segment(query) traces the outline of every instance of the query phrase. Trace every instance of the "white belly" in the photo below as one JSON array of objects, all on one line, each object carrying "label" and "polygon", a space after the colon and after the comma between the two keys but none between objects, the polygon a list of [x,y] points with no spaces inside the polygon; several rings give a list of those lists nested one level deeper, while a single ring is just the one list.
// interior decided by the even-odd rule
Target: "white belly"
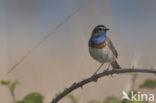
[{"label": "white belly", "polygon": [[116,57],[114,56],[112,52],[106,44],[106,47],[102,49],[98,49],[90,47],[89,48],[90,55],[96,60],[102,63],[108,62],[112,62],[115,61]]}]

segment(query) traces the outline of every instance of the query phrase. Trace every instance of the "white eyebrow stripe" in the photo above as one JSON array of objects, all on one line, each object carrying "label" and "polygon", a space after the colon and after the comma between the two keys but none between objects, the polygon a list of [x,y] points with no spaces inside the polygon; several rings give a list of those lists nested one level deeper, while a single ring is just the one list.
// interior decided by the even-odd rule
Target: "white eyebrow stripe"
[{"label": "white eyebrow stripe", "polygon": [[105,27],[98,27],[101,29],[105,29]]}]

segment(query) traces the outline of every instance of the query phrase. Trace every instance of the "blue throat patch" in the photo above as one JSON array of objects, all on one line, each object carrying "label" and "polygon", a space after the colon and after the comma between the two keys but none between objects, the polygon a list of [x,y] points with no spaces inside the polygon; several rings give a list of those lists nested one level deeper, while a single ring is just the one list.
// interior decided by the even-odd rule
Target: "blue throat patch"
[{"label": "blue throat patch", "polygon": [[100,36],[96,37],[91,37],[91,41],[95,44],[99,44],[103,43],[106,38],[106,32],[102,31],[98,32],[98,34]]}]

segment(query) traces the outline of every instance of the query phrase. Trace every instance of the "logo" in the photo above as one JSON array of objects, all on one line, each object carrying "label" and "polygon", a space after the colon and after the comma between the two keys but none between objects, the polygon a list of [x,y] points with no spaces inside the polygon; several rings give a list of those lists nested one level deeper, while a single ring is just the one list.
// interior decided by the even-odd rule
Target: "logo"
[{"label": "logo", "polygon": [[122,100],[125,99],[131,101],[146,101],[146,102],[150,101],[150,102],[154,101],[154,94],[150,94],[140,93],[142,92],[134,93],[132,90],[129,94],[129,96],[125,91],[121,92],[123,93]]}]

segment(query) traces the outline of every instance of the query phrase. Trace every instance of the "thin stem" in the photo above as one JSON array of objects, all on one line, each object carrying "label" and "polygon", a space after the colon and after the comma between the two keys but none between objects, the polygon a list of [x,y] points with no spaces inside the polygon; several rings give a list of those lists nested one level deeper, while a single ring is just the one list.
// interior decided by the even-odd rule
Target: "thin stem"
[{"label": "thin stem", "polygon": [[14,102],[16,99],[14,93],[11,93],[11,95]]},{"label": "thin stem", "polygon": [[137,76],[137,74],[133,74],[132,77],[132,82],[131,91],[135,91],[135,84]]}]

